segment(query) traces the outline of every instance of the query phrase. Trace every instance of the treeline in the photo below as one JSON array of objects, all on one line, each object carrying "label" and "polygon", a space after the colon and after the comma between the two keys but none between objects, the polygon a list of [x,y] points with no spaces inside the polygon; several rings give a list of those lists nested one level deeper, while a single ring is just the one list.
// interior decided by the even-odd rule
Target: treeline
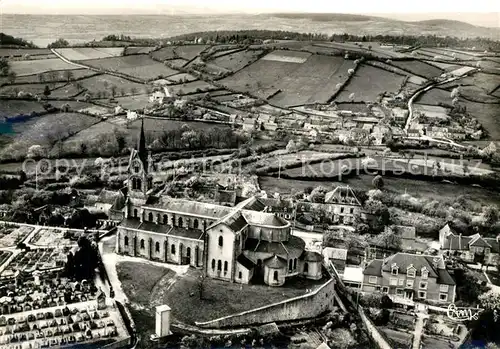
[{"label": "treeline", "polygon": [[3,46],[21,46],[27,48],[36,48],[38,47],[32,43],[34,42],[29,42],[21,38],[17,38],[10,35],[4,34],[6,33],[0,33],[0,45]]},{"label": "treeline", "polygon": [[349,41],[390,43],[391,44],[414,46],[421,46],[466,47],[470,48],[475,47],[476,50],[500,51],[500,42],[491,39],[478,37],[476,38],[460,38],[448,36],[444,37],[433,35],[421,35],[417,36],[397,35],[353,35],[345,33],[329,35],[318,33],[300,33],[288,31],[254,30],[239,30],[237,31],[213,31],[190,33],[172,37],[171,40],[176,41],[193,41],[201,38],[203,42],[212,42],[224,44],[230,43],[237,44],[257,44],[264,40],[286,40],[309,41],[324,41],[345,42]]},{"label": "treeline", "polygon": [[132,41],[132,39],[130,36],[122,35],[124,34],[118,35],[110,34],[112,35],[108,35],[103,38],[102,41]]}]

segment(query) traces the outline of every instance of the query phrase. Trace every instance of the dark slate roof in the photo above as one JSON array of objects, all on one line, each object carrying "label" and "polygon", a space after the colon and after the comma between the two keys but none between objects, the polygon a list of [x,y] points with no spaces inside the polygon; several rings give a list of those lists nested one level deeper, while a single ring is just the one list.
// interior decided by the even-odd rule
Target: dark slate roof
[{"label": "dark slate roof", "polygon": [[495,253],[500,253],[500,244],[498,240],[494,238],[484,238],[484,240],[492,246],[491,251]]},{"label": "dark slate roof", "polygon": [[493,247],[478,234],[477,234],[473,236],[472,235],[472,240],[470,241],[469,246],[482,247],[489,247],[489,248]]},{"label": "dark slate roof", "polygon": [[202,231],[194,229],[188,229],[177,227],[173,227],[169,225],[159,224],[154,223],[145,221],[146,222],[140,222],[140,220],[131,218],[123,219],[120,225],[122,227],[140,230],[162,234],[169,236],[181,237],[194,239],[201,240],[203,235]]},{"label": "dark slate roof", "polygon": [[449,273],[446,269],[439,269],[438,272],[438,281],[436,281],[440,284],[454,285],[456,284],[455,282]]},{"label": "dark slate roof", "polygon": [[101,203],[113,205],[116,199],[120,194],[118,191],[111,191],[104,189],[100,192],[96,202]]},{"label": "dark slate roof", "polygon": [[290,236],[289,241],[277,242],[270,242],[262,240],[252,239],[250,238],[246,240],[245,245],[245,249],[255,252],[269,253],[276,254],[282,256],[292,255],[297,256],[301,255],[305,249],[305,241],[295,236]]},{"label": "dark slate roof", "polygon": [[437,268],[433,268],[433,258],[436,257],[404,253],[397,253],[385,259],[381,269],[386,272],[391,272],[391,266],[395,263],[398,267],[398,274],[407,274],[407,269],[411,264],[416,270],[416,274],[421,276],[421,270],[424,266],[429,272],[429,277],[437,278]]},{"label": "dark slate roof", "polygon": [[255,211],[262,211],[265,209],[266,205],[262,202],[260,198],[253,198],[253,200],[249,200],[249,201],[245,203],[243,208],[248,210]]},{"label": "dark slate roof", "polygon": [[383,260],[377,259],[375,259],[370,262],[366,267],[364,271],[364,275],[374,276],[378,276],[381,277],[382,275],[382,268]]},{"label": "dark slate roof", "polygon": [[237,262],[241,264],[244,267],[249,270],[253,269],[255,266],[255,264],[243,254],[240,254],[237,258]]},{"label": "dark slate roof", "polygon": [[216,201],[219,203],[230,203],[234,205],[236,201],[236,192],[233,190],[218,190],[216,193]]},{"label": "dark slate roof", "polygon": [[300,258],[300,259],[305,261],[308,262],[320,262],[323,260],[323,256],[317,252],[309,251],[304,251]]},{"label": "dark slate roof", "polygon": [[235,232],[237,232],[244,228],[244,227],[248,225],[247,221],[245,219],[242,214],[239,211],[234,214],[230,216],[229,216],[223,221],[229,228]]},{"label": "dark slate roof", "polygon": [[279,269],[286,268],[287,264],[287,261],[283,258],[280,257],[276,255],[265,260],[264,261],[264,265],[267,267],[274,269]]},{"label": "dark slate roof", "polygon": [[469,243],[472,239],[469,237],[464,237],[460,235],[452,235],[448,236],[443,245],[443,249],[446,250],[460,251],[461,250],[468,250],[469,248]]},{"label": "dark slate roof", "polygon": [[325,203],[339,203],[362,206],[361,204],[352,190],[349,186],[339,186],[333,190],[325,194]]}]

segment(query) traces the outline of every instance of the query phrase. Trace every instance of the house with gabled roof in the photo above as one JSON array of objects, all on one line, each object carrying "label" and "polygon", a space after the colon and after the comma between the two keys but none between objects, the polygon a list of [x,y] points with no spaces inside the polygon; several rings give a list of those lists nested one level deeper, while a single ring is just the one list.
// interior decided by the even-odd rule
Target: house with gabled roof
[{"label": "house with gabled roof", "polygon": [[477,233],[469,236],[463,236],[455,231],[448,223],[439,232],[439,241],[441,250],[444,254],[456,256],[467,262],[473,262],[479,259],[485,264],[496,265],[499,258],[500,248],[500,236],[493,238],[486,238]]},{"label": "house with gabled roof", "polygon": [[415,301],[427,301],[437,303],[454,303],[456,294],[456,284],[454,280],[447,270],[442,256],[419,255],[400,252],[386,258],[373,260],[364,268],[363,275],[364,275],[362,288],[363,292],[381,292],[393,297],[393,301],[400,298],[404,300]]},{"label": "house with gabled roof", "polygon": [[333,214],[333,222],[343,224],[353,224],[355,217],[361,215],[362,211],[362,205],[352,190],[349,186],[338,186],[337,188],[325,194],[325,205],[330,207],[326,209]]}]

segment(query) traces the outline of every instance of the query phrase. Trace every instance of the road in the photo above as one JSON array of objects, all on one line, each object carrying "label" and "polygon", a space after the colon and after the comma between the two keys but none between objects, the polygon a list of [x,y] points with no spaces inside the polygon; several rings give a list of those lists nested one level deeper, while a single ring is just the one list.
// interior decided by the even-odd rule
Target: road
[{"label": "road", "polygon": [[[440,85],[457,80],[461,78],[461,76],[456,76],[445,80],[428,86],[422,89],[417,90],[411,97],[408,102],[408,106],[409,114],[405,126],[404,130],[406,135],[408,134],[408,131],[412,121],[413,121],[413,117],[414,111],[413,104],[416,98],[421,94],[426,92]],[[438,139],[426,136],[422,136],[418,137],[408,137],[408,139],[417,140],[430,141],[443,144],[447,144],[462,148],[466,148],[466,147],[450,140],[446,139]]]}]

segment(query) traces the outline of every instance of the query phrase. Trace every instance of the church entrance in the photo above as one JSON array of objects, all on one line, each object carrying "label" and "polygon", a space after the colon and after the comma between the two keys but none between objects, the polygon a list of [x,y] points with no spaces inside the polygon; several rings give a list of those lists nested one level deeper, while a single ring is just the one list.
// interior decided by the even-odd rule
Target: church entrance
[{"label": "church entrance", "polygon": [[187,247],[186,253],[185,264],[191,265],[189,264],[191,264],[191,248],[189,247]]}]

